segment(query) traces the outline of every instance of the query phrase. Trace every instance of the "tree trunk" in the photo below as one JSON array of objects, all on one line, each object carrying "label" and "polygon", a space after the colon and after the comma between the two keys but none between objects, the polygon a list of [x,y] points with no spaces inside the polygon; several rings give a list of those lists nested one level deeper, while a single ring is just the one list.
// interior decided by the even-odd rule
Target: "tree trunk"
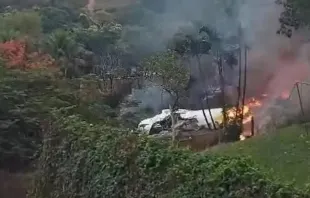
[{"label": "tree trunk", "polygon": [[172,123],[171,127],[172,133],[172,144],[176,143],[175,142],[175,140],[177,136],[175,128],[176,122],[174,114],[174,110],[170,104],[169,106],[171,119]]},{"label": "tree trunk", "polygon": [[[243,118],[245,102],[246,95],[247,81],[247,46],[245,46],[244,59],[244,74],[243,85],[242,106],[241,119],[241,123],[243,122]],[[240,132],[243,132],[243,124],[241,125],[242,127],[242,131]]]},{"label": "tree trunk", "polygon": [[[211,112],[211,107],[210,109],[209,101],[207,93],[207,90],[203,90],[205,91],[206,101],[207,106],[209,113],[212,123],[213,126],[216,131],[216,127],[217,128]],[[201,81],[205,80],[204,79],[204,75],[203,72],[201,68],[200,58],[199,55],[196,55],[197,63],[198,63],[198,67],[200,75]],[[205,113],[203,108],[203,104],[202,106],[202,111],[204,115]],[[205,115],[205,120],[208,124],[208,120],[207,120]]]},{"label": "tree trunk", "polygon": [[175,96],[176,98],[172,107],[173,110],[177,109],[179,102],[179,98],[180,98],[178,93],[175,93]]},{"label": "tree trunk", "polygon": [[220,78],[220,82],[222,91],[221,99],[223,112],[223,124],[225,130],[227,126],[227,116],[226,111],[225,94],[225,82],[223,72],[223,62],[221,54],[219,56],[218,70]]},{"label": "tree trunk", "polygon": [[210,123],[208,121],[206,114],[204,110],[203,100],[200,100],[200,103],[202,104],[200,104],[203,115],[209,130],[211,130],[212,129]]},{"label": "tree trunk", "polygon": [[238,80],[237,95],[238,93],[237,97],[236,106],[235,105],[236,112],[235,117],[235,121],[239,121],[239,115],[240,117],[239,110],[240,106],[241,92],[241,86],[242,70],[242,50],[240,45],[239,53],[238,70]]}]

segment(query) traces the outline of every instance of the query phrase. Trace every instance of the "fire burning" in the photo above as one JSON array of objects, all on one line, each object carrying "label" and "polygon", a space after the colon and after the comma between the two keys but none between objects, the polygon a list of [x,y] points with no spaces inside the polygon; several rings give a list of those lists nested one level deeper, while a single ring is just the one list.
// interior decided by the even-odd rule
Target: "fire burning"
[{"label": "fire burning", "polygon": [[[253,97],[249,99],[248,99],[245,104],[243,108],[243,110],[241,106],[237,111],[235,107],[230,109],[227,111],[227,115],[229,120],[233,120],[237,117],[242,118],[242,123],[244,126],[248,124],[249,123],[254,124],[250,122],[252,122],[254,118],[254,112],[263,105],[262,101],[259,100]],[[248,134],[248,131],[245,131],[244,133],[240,135],[240,139],[241,141],[245,140]],[[262,96],[265,97],[267,97],[267,95]],[[243,113],[242,117],[241,114],[241,113]]]},{"label": "fire burning", "polygon": [[262,102],[254,98],[250,98],[246,103],[242,110],[242,107],[237,111],[235,107],[230,109],[227,111],[227,115],[229,119],[233,119],[237,116],[241,116],[240,115],[243,111],[243,124],[250,122],[253,115],[253,111],[254,109],[262,106]]},{"label": "fire burning", "polygon": [[[228,110],[227,114],[229,119],[234,119],[234,118],[239,115],[237,114],[243,112],[243,118],[242,122],[243,126],[250,126],[247,124],[254,124],[254,117],[255,114],[261,112],[259,111],[264,111],[264,105],[262,105],[266,102],[267,104],[270,99],[269,97],[268,99],[268,94],[262,94],[260,98],[262,99],[260,100],[254,97],[252,97],[246,101],[242,112],[242,106],[236,113],[236,109],[234,108]],[[289,90],[285,90],[276,98],[278,98],[282,100],[287,100],[290,96],[290,92]],[[247,132],[247,129],[246,129],[243,134],[240,135],[240,140],[242,141],[246,139],[246,134],[250,133],[249,132],[249,128]],[[264,103],[262,102],[265,101]],[[253,123],[250,122],[252,122],[253,120]]]}]

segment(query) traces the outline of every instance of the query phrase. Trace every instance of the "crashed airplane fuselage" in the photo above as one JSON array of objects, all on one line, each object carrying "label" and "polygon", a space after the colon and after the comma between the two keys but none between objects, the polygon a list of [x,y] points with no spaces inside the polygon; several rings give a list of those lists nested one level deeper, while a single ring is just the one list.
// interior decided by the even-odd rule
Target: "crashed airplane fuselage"
[{"label": "crashed airplane fuselage", "polygon": [[[156,116],[141,121],[138,126],[138,129],[144,133],[151,135],[154,134],[163,130],[167,130],[172,127],[171,126],[171,111],[168,109],[164,109],[160,114],[154,115]],[[180,109],[175,112],[178,116],[179,114],[180,119],[189,120],[195,120],[195,122],[199,127],[203,127],[207,128],[208,124],[203,114],[202,110],[194,110]],[[211,114],[214,120],[217,124],[221,124],[223,120],[223,116],[222,113],[223,109],[221,108],[214,108],[216,109],[211,109]],[[204,111],[210,126],[213,126],[211,122],[211,117],[208,109],[204,110]],[[156,133],[156,129],[154,133],[154,128],[158,128],[157,132]]]}]

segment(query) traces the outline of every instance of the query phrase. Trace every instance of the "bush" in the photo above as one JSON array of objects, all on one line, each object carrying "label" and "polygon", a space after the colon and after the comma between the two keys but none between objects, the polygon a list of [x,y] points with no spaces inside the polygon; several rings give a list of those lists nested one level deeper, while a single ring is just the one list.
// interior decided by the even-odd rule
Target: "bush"
[{"label": "bush", "polygon": [[[57,77],[55,72],[51,69],[35,69],[30,71],[24,72],[16,70],[12,71],[0,66],[0,168],[5,168],[14,171],[18,171],[28,166],[32,161],[38,157],[39,150],[42,140],[42,129],[41,125],[48,117],[53,108],[59,108],[70,107],[70,113],[83,115],[83,118],[93,122],[99,122],[110,123],[116,125],[120,125],[109,118],[116,117],[115,112],[109,107],[104,105],[101,99],[102,95],[98,94],[98,90],[90,87],[93,84],[97,84],[97,81],[88,82],[88,84],[84,83],[85,79],[68,80]],[[88,91],[85,99],[81,94],[80,87],[81,83]]]},{"label": "bush", "polygon": [[28,74],[27,77],[25,75],[9,72],[0,67],[1,72],[0,83],[0,158],[0,168],[5,168],[16,171],[25,168],[34,159],[39,147],[41,141],[40,118],[41,113],[38,107],[42,101],[42,97],[39,96],[48,85],[49,87],[48,79],[44,78],[35,78]]},{"label": "bush", "polygon": [[13,39],[24,36],[35,37],[39,36],[41,32],[41,18],[38,12],[32,11],[14,11],[12,12],[8,12],[0,15],[0,34],[1,36],[0,41],[3,42]]},{"label": "bush", "polygon": [[180,198],[223,197],[241,198],[252,197],[288,197],[310,197],[305,193],[301,192],[289,186],[275,184],[262,174],[250,160],[245,158],[235,158],[214,156],[203,153],[193,153],[188,150],[183,150],[171,147],[166,142],[138,136],[130,133],[126,130],[106,126],[89,124],[77,116],[63,116],[64,110],[62,113],[56,112],[54,121],[47,125],[46,139],[39,165],[39,173],[36,178],[30,197],[37,198],[60,197],[85,198],[108,197],[114,198],[122,197],[131,198],[143,197]]},{"label": "bush", "polygon": [[42,26],[43,33],[50,33],[56,30],[57,29],[68,29],[76,25],[75,23],[77,22],[78,18],[78,14],[77,14],[70,9],[53,7],[44,7],[39,10],[41,16]]},{"label": "bush", "polygon": [[91,51],[98,55],[101,55],[110,51],[116,46],[121,37],[122,26],[118,24],[107,24],[103,26],[98,28],[98,27],[94,25],[87,28],[76,29],[75,31],[76,37],[77,42],[78,42],[84,45],[86,49]]},{"label": "bush", "polygon": [[59,29],[60,30],[57,30],[51,34],[46,38],[45,46],[44,46],[47,52],[54,58],[58,60],[62,58],[71,59],[72,59],[77,55],[79,48],[79,44],[75,41],[75,37],[74,36],[71,32]]}]

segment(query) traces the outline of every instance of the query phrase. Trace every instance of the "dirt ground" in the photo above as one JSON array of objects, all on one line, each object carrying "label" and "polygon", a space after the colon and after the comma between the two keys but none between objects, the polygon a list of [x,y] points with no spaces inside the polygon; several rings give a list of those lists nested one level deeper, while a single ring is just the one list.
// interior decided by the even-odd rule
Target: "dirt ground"
[{"label": "dirt ground", "polygon": [[3,198],[26,198],[28,185],[30,184],[30,180],[31,174],[15,173],[10,173],[6,171],[0,170],[0,197]]}]

